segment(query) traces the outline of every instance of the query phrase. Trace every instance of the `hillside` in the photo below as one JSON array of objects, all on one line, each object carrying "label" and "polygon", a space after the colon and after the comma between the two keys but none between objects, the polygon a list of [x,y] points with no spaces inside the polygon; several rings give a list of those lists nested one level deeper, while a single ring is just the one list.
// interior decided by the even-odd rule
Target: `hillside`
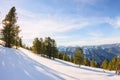
[{"label": "hillside", "polygon": [[[80,47],[84,50],[83,51],[84,56],[90,60],[94,59],[96,61],[100,64],[102,63],[104,59],[107,59],[109,62],[113,57],[117,57],[115,56],[120,55],[120,44],[106,44],[106,45],[92,46],[86,46]],[[58,47],[58,50],[61,52],[65,52],[70,56],[74,56],[74,52],[75,54],[76,50],[78,47],[65,47],[61,46],[63,47]]]},{"label": "hillside", "polygon": [[63,61],[58,59],[54,60],[49,59],[41,57],[41,56],[33,54],[33,53],[27,50],[20,48],[19,49],[19,50],[8,48],[7,48],[0,46],[0,79],[3,80],[89,80],[87,79],[94,80],[119,80],[120,78],[120,76],[113,74],[116,72],[112,71],[113,72],[107,71],[103,72],[103,70],[101,69],[93,68],[82,66],[79,69],[78,65],[73,64],[68,62]]}]

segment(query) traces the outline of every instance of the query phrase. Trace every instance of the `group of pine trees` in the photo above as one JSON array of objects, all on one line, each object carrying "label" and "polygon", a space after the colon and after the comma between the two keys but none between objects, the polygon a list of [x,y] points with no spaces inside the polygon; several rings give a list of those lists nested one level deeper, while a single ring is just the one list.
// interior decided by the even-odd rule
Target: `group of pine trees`
[{"label": "group of pine trees", "polygon": [[88,59],[84,57],[83,52],[81,48],[78,48],[76,51],[74,56],[72,57],[68,56],[65,52],[61,53],[60,52],[57,54],[57,58],[67,61],[77,64],[80,66],[81,65],[89,66],[94,67],[101,68],[109,70],[116,70],[116,69],[120,70],[120,58],[114,58],[110,61],[109,62],[105,59],[102,63],[103,64],[99,64],[97,61],[93,60],[95,59],[89,60]]},{"label": "group of pine trees", "polygon": [[88,59],[84,57],[83,52],[81,48],[78,48],[76,51],[74,56],[72,57],[68,56],[65,52],[61,53],[60,51],[57,55],[57,58],[67,61],[74,63],[80,65],[78,66],[82,65],[94,67],[100,67],[98,63],[94,60],[89,61]]},{"label": "group of pine trees", "polygon": [[83,65],[88,66],[95,67],[99,67],[99,65],[94,59],[92,60],[91,61],[84,57],[83,52],[81,48],[78,48],[75,53],[73,60],[75,64]]},{"label": "group of pine trees", "polygon": [[80,65],[82,65],[94,67],[101,68],[109,70],[116,70],[116,68],[119,68],[120,70],[120,58],[114,58],[110,61],[109,62],[105,59],[101,65],[98,63],[93,59],[94,60],[89,60],[86,58],[84,56],[81,48],[78,48],[75,53],[74,57],[70,58],[71,57],[67,56],[67,54],[63,52],[64,53],[60,53],[59,51],[57,58],[67,61]]},{"label": "group of pine trees", "polygon": [[88,60],[88,59],[84,57],[83,52],[81,48],[78,48],[75,53],[74,57],[71,57],[71,59],[68,55],[67,57],[67,54],[63,52],[64,53],[60,53],[59,51],[57,58],[67,61],[80,65],[82,65],[94,67],[101,68],[109,70],[116,70],[116,69],[120,70],[120,58],[114,58],[110,61],[109,62],[105,59],[102,63],[103,64],[96,63],[98,62],[93,59],[94,60]]},{"label": "group of pine trees", "polygon": [[55,40],[50,38],[51,37],[46,37],[44,41],[42,38],[38,39],[40,38],[35,38],[33,42],[32,51],[35,53],[43,55],[41,56],[46,56],[50,58],[52,57],[54,59],[56,56],[58,52],[57,47]]},{"label": "group of pine trees", "polygon": [[120,70],[120,58],[113,58],[112,60],[108,62],[109,61],[105,59],[102,64],[101,67],[104,69],[112,70],[116,70],[118,67]]},{"label": "group of pine trees", "polygon": [[20,46],[22,46],[22,41],[20,37],[19,38],[19,33],[20,31],[19,26],[15,23],[17,23],[16,8],[14,7],[12,7],[8,13],[5,17],[6,18],[2,21],[3,27],[2,31],[1,29],[2,33],[2,39],[5,43],[5,47],[7,47],[11,48],[13,46],[17,46],[15,47]]}]

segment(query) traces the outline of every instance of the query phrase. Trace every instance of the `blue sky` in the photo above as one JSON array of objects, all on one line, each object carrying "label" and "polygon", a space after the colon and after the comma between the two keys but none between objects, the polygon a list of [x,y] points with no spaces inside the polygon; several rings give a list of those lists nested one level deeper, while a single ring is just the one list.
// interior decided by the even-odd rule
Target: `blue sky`
[{"label": "blue sky", "polygon": [[[107,44],[116,43],[120,43],[120,0],[0,0],[0,21],[2,21],[9,10],[12,6],[15,6],[17,10],[18,21],[17,24],[20,25],[21,30],[20,36],[22,36],[24,43],[28,44],[26,45],[31,45],[34,38],[37,37],[44,37],[42,38],[49,36],[55,39],[59,47],[60,46],[74,46],[93,45]],[[2,25],[0,25],[0,28],[2,28]]]}]

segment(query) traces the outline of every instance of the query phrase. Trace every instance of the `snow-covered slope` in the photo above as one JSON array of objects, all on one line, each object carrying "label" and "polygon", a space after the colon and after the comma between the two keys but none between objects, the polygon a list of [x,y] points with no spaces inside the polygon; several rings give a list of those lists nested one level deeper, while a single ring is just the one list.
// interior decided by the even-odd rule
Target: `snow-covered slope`
[{"label": "snow-covered slope", "polygon": [[57,60],[53,60],[41,57],[37,55],[36,55],[29,51],[21,48],[19,50],[7,48],[0,46],[0,80],[89,80],[87,79],[94,80],[120,80],[120,76],[114,74],[114,72],[106,71],[104,73],[102,69],[93,68],[82,66],[79,68],[78,66],[71,63],[56,59]]}]

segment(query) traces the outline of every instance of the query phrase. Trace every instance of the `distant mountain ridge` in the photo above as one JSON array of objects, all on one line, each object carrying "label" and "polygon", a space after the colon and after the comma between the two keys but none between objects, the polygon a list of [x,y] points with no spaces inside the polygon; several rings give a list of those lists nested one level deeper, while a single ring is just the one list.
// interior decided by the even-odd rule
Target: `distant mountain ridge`
[{"label": "distant mountain ridge", "polygon": [[[81,47],[83,51],[84,56],[90,60],[95,59],[93,60],[97,61],[100,65],[104,59],[107,59],[109,61],[114,57],[118,56],[119,54],[120,56],[120,43],[115,43],[117,44],[109,44],[94,46],[85,46]],[[73,57],[76,51],[76,49],[79,47],[67,47],[62,46],[58,47],[59,52],[66,52],[68,56]]]}]

